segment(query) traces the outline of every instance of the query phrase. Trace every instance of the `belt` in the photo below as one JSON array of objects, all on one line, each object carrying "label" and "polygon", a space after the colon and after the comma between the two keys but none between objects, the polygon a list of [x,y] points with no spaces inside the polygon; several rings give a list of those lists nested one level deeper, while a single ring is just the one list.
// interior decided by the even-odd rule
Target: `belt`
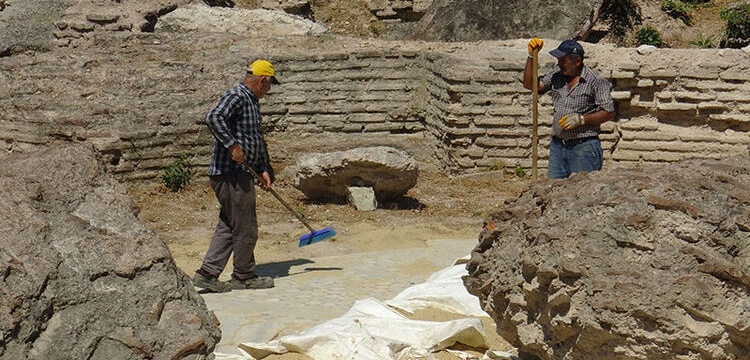
[{"label": "belt", "polygon": [[567,139],[562,139],[557,137],[553,137],[553,140],[559,141],[560,142],[564,145],[575,145],[594,139],[598,139],[598,137],[596,136],[590,136],[588,137],[581,138]]}]

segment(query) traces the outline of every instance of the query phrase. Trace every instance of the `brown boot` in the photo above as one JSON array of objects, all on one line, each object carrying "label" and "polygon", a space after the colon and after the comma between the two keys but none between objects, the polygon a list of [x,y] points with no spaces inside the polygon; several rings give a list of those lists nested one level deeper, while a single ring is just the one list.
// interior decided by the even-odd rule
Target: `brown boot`
[{"label": "brown boot", "polygon": [[192,280],[193,286],[204,289],[210,292],[219,293],[228,292],[232,290],[232,286],[228,283],[223,281],[219,281],[218,276],[215,277],[202,275],[201,273],[197,272],[193,276]]},{"label": "brown boot", "polygon": [[274,281],[271,277],[259,276],[255,276],[245,280],[238,280],[233,277],[230,281],[231,288],[236,290],[247,289],[263,289],[270,288],[274,287]]}]

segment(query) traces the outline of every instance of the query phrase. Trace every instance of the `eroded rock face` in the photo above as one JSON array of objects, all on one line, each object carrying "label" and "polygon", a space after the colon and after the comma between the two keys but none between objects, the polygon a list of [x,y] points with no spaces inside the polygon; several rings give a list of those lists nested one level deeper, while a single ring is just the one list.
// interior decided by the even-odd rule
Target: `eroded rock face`
[{"label": "eroded rock face", "polygon": [[510,203],[487,224],[468,266],[469,274],[464,280],[469,291],[479,297],[485,310],[495,319],[500,334],[529,359],[745,359],[750,353],[750,185],[750,158],[742,157],[723,161],[690,161],[640,169],[612,169],[574,176],[566,180],[540,182]]},{"label": "eroded rock face", "polygon": [[28,50],[39,51],[46,51],[54,48],[52,33],[55,29],[55,21],[59,19],[67,6],[63,1],[55,0],[40,0],[36,1],[14,1],[10,2],[0,1],[0,30],[0,56],[6,56],[12,53],[20,53]]},{"label": "eroded rock face", "polygon": [[378,200],[391,200],[405,195],[407,191],[416,185],[418,174],[418,165],[416,160],[405,152],[391,147],[378,146],[378,147],[359,148],[336,152],[307,154],[301,157],[296,163],[295,187],[303,192],[310,199],[345,199],[348,193],[347,186],[369,187],[373,189]]},{"label": "eroded rock face", "polygon": [[0,359],[208,359],[220,338],[219,322],[207,309],[186,275],[177,268],[166,245],[136,218],[137,208],[124,189],[105,174],[92,149],[84,145],[53,146],[46,151],[0,157],[0,230],[0,332]]},{"label": "eroded rock face", "polygon": [[496,40],[537,37],[544,38],[564,39],[583,37],[591,28],[598,15],[603,0],[544,1],[536,0],[514,0],[510,1],[488,0],[467,0],[463,1],[443,0],[435,0],[417,23],[412,35],[412,39],[434,41],[465,41]]}]

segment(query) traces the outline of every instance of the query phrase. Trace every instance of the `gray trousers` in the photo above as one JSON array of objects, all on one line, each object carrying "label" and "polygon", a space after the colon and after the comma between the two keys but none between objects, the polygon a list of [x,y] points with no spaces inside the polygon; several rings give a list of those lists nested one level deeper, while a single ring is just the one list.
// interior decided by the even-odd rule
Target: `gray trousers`
[{"label": "gray trousers", "polygon": [[254,251],[258,237],[258,223],[256,213],[256,202],[253,178],[248,174],[235,176],[220,175],[216,176],[209,176],[210,183],[221,207],[218,223],[201,267],[202,272],[214,276],[220,275],[228,263],[229,257],[233,254],[233,268],[232,277],[239,280],[245,280],[255,276],[254,270],[256,265]]}]

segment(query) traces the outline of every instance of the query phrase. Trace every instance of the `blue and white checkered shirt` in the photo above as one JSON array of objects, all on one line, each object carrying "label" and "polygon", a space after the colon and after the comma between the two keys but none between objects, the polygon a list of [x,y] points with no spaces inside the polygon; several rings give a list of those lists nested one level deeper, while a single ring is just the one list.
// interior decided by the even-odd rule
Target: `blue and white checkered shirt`
[{"label": "blue and white checkered shirt", "polygon": [[569,92],[567,85],[567,79],[558,69],[546,74],[540,78],[542,85],[540,93],[550,92],[552,97],[554,109],[552,131],[552,136],[566,140],[598,136],[600,131],[600,125],[587,124],[567,130],[563,130],[558,123],[559,119],[567,114],[587,114],[603,110],[609,112],[614,112],[614,104],[611,94],[611,84],[606,80],[584,65],[580,78]]},{"label": "blue and white checkered shirt", "polygon": [[208,175],[232,175],[245,172],[239,164],[232,160],[229,148],[236,143],[242,148],[246,161],[251,164],[258,174],[267,171],[271,172],[270,163],[266,146],[261,130],[261,120],[260,105],[256,96],[244,84],[240,84],[226,91],[218,102],[217,106],[206,115],[206,121],[209,129],[214,137],[214,147],[211,159]]}]

